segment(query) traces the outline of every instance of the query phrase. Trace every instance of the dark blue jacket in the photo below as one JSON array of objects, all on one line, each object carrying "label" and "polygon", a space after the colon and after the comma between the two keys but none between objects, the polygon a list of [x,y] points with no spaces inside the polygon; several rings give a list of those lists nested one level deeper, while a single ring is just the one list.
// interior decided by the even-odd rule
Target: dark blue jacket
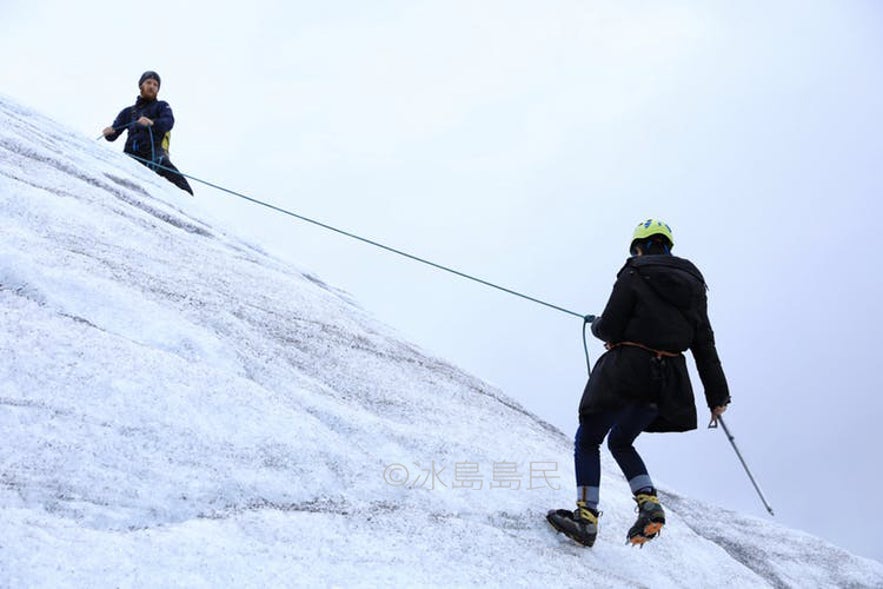
[{"label": "dark blue jacket", "polygon": [[[147,159],[156,160],[167,151],[163,146],[163,141],[174,125],[174,117],[171,108],[167,102],[159,100],[147,101],[139,96],[134,105],[124,108],[118,115],[112,125],[115,132],[105,137],[109,141],[115,141],[124,130],[128,130],[128,135],[124,149],[125,152]],[[134,122],[143,116],[155,121],[153,126],[143,126]]]}]

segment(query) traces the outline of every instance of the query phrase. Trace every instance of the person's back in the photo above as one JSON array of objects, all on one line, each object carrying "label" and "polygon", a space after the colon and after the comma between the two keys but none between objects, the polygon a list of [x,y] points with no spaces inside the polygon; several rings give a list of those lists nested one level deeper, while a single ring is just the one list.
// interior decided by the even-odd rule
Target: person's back
[{"label": "person's back", "polygon": [[707,312],[707,286],[702,275],[696,266],[688,260],[670,255],[649,255],[633,257],[630,262],[636,269],[645,295],[642,299],[647,312],[641,314],[641,320],[636,322],[635,328],[647,331],[637,337],[647,337],[647,345],[651,348],[681,352],[689,349],[695,360],[709,408],[727,405],[729,401],[729,391],[715,344],[714,335]]},{"label": "person's back", "polygon": [[729,392],[714,342],[714,335],[707,315],[707,286],[701,273],[691,261],[671,255],[673,240],[668,226],[655,221],[656,225],[639,225],[630,247],[631,256],[620,271],[604,311],[592,324],[592,331],[616,356],[603,356],[593,371],[580,404],[580,415],[618,407],[628,402],[656,403],[659,407],[659,416],[646,431],[686,431],[697,428],[697,419],[686,363],[682,353],[689,349],[693,355],[704,387],[708,408],[724,406],[729,402]]},{"label": "person's back", "polygon": [[685,351],[691,347],[706,304],[705,283],[700,271],[688,260],[670,255],[643,255],[630,258],[617,277],[630,292],[617,293],[617,297],[627,297],[626,302],[620,298],[614,299],[602,315],[602,319],[594,328],[595,335],[607,342],[633,341],[655,349],[677,352]]}]

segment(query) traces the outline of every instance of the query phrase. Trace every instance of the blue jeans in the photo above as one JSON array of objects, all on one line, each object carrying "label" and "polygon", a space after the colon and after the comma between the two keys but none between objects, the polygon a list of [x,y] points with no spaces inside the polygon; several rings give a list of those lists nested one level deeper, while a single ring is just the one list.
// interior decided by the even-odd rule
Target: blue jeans
[{"label": "blue jeans", "polygon": [[577,484],[579,491],[578,499],[586,502],[588,506],[596,509],[599,501],[599,491],[601,471],[600,460],[600,446],[605,436],[608,437],[608,448],[628,481],[633,493],[649,487],[653,488],[653,483],[641,458],[633,446],[634,441],[640,434],[659,414],[656,405],[634,404],[622,409],[581,416],[580,425],[575,436],[574,453]]}]

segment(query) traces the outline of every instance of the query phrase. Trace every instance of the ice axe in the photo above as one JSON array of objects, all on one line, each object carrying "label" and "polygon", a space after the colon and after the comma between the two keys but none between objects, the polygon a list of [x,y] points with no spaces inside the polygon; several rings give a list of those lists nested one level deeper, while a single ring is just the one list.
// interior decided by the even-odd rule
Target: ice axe
[{"label": "ice axe", "polygon": [[719,422],[749,478],[769,514],[773,516],[775,515],[772,508],[767,501],[746,463],[734,441],[734,437],[729,430],[721,416],[718,416],[709,423],[708,428],[716,428]]}]

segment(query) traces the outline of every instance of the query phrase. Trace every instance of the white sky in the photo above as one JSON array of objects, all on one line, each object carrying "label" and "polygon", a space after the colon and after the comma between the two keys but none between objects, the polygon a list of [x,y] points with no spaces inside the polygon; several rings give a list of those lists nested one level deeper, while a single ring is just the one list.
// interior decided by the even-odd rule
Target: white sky
[{"label": "white sky", "polygon": [[[881,214],[883,107],[883,7],[874,1],[752,2],[598,2],[570,1],[278,2],[259,0],[228,7],[206,2],[119,3],[4,0],[0,31],[0,91],[94,138],[134,98],[140,72],[155,68],[163,78],[160,97],[170,102],[177,117],[171,158],[183,171],[582,313],[602,310],[635,224],[650,215],[665,218],[675,229],[676,253],[696,261],[710,284],[711,315],[734,400],[727,422],[782,522],[823,536],[857,553],[883,560],[883,551],[865,517],[871,494],[882,482],[875,418],[883,408],[876,359],[883,288],[875,246]],[[573,432],[585,374],[579,320],[437,272],[242,203],[194,182],[197,198],[217,200],[217,215],[232,219],[270,250],[314,270],[419,344],[489,380],[566,432]],[[675,490],[748,513],[765,513],[722,434],[702,431],[691,434],[641,437],[638,444],[656,481]],[[602,349],[592,341],[593,362]]]}]

